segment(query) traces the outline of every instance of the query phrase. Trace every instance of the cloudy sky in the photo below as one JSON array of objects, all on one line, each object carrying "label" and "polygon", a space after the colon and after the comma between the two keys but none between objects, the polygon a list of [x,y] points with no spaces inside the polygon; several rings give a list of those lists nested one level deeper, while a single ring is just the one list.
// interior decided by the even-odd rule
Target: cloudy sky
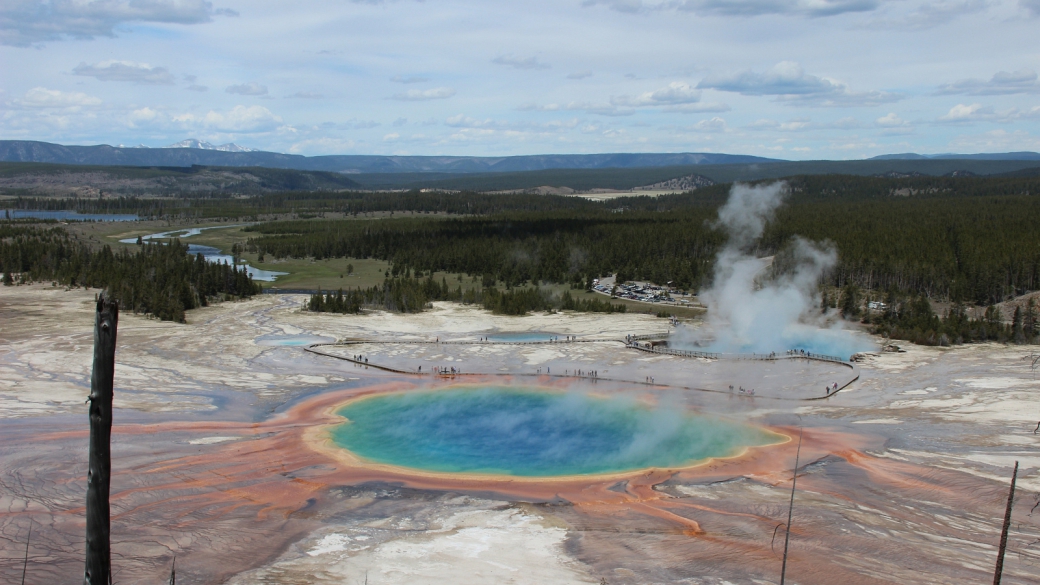
[{"label": "cloudy sky", "polygon": [[896,152],[971,152],[1040,151],[1040,0],[531,0],[519,1],[394,0],[2,0],[0,10],[0,139],[28,139],[64,143],[162,146],[188,138],[298,154],[446,154],[495,155],[616,152],[726,152],[794,159],[852,159]]}]

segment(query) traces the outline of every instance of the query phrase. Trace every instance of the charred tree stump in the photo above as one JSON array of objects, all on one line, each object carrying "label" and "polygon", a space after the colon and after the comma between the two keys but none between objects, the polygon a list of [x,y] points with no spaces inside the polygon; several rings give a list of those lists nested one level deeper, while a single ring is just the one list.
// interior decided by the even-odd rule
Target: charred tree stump
[{"label": "charred tree stump", "polygon": [[111,437],[114,376],[114,364],[118,316],[118,303],[107,297],[103,291],[97,299],[94,333],[94,355],[91,379],[91,393],[88,399],[90,428],[86,510],[86,558],[84,578],[84,585],[109,585],[111,581],[110,530],[110,511],[109,500],[111,469],[110,445]]},{"label": "charred tree stump", "polygon": [[1001,535],[998,552],[998,557],[995,570],[993,585],[1000,585],[1002,575],[1003,565],[1009,529],[1011,523],[1013,502],[1019,462],[1016,460],[1012,478]]}]

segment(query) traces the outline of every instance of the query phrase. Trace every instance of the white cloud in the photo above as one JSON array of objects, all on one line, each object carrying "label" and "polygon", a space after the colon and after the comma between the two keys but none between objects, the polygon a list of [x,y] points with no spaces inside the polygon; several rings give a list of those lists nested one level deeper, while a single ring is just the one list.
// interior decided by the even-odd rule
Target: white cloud
[{"label": "white cloud", "polygon": [[461,114],[447,118],[445,124],[451,127],[474,128],[490,127],[496,125],[492,119],[480,120]]},{"label": "white cloud", "polygon": [[958,104],[950,109],[948,113],[938,119],[941,122],[948,122],[957,123],[972,122],[991,119],[996,116],[992,108],[984,107],[981,104],[975,103],[970,105],[962,104]]},{"label": "white cloud", "polygon": [[138,63],[130,61],[118,61],[110,60],[91,65],[81,63],[73,69],[73,75],[93,77],[101,81],[119,81],[145,85],[173,85],[175,80],[173,75],[164,67],[152,67],[145,63]]},{"label": "white cloud", "polygon": [[451,98],[456,93],[454,89],[446,87],[441,87],[425,90],[411,90],[393,95],[392,99],[404,101],[424,101]]},{"label": "white cloud", "polygon": [[391,133],[384,135],[383,140],[383,141],[388,142],[392,142],[397,140],[400,139],[400,134],[396,133]]},{"label": "white cloud", "polygon": [[889,15],[863,23],[860,28],[873,30],[886,29],[900,29],[923,30],[933,28],[950,22],[956,19],[985,11],[996,4],[993,0],[927,0],[922,2],[910,3],[911,9],[905,13]]},{"label": "white cloud", "polygon": [[538,60],[536,57],[532,57],[522,58],[510,55],[505,55],[493,58],[492,63],[511,67],[515,69],[531,70],[538,69],[547,69],[551,66]]},{"label": "white cloud", "polygon": [[1021,69],[1014,72],[999,71],[988,81],[977,79],[966,79],[944,85],[939,88],[937,94],[944,95],[962,94],[967,95],[1005,95],[1029,93],[1040,93],[1040,85],[1037,72],[1027,69]]},{"label": "white cloud", "polygon": [[249,83],[229,86],[225,89],[225,93],[251,96],[260,96],[269,94],[267,86],[254,82]]},{"label": "white cloud", "polygon": [[128,116],[128,122],[131,127],[136,127],[147,123],[156,121],[159,115],[156,111],[149,107],[145,107],[132,111]]},{"label": "white cloud", "polygon": [[614,117],[623,116],[629,116],[635,113],[635,109],[621,108],[613,104],[607,104],[587,102],[570,102],[561,109],[572,111],[582,111],[591,114]]},{"label": "white cloud", "polygon": [[97,37],[115,37],[115,27],[123,23],[142,22],[176,24],[193,24],[209,22],[214,14],[232,15],[233,11],[214,11],[211,2],[202,0],[5,0],[0,5],[0,44],[18,46],[28,46],[36,43],[66,39],[91,39]]},{"label": "white cloud", "polygon": [[810,17],[824,17],[853,12],[867,12],[877,10],[882,3],[878,0],[678,0],[584,0],[583,6],[603,5],[618,12],[634,14],[665,10],[676,10],[704,16],[727,16],[748,17],[783,14]]},{"label": "white cloud", "polygon": [[223,112],[212,110],[202,116],[196,116],[192,114],[184,114],[174,117],[173,120],[187,126],[202,127],[223,132],[240,133],[268,132],[276,129],[282,125],[282,119],[263,106],[251,106],[237,105],[229,111]]},{"label": "white cloud", "polygon": [[101,105],[102,101],[98,98],[79,92],[66,92],[48,89],[41,87],[36,87],[26,92],[22,98],[14,101],[11,105],[22,108],[37,109],[58,109],[91,107]]},{"label": "white cloud", "polygon": [[732,109],[726,104],[718,102],[701,102],[699,103],[674,104],[662,108],[662,111],[670,113],[680,113],[684,114],[701,113],[717,113],[726,112]]},{"label": "white cloud", "polygon": [[957,136],[950,144],[953,150],[983,152],[1001,152],[1030,150],[1035,151],[1040,150],[1040,139],[1035,135],[1023,130],[1008,131],[1001,129],[996,129],[979,134]]},{"label": "white cloud", "polygon": [[1040,106],[1025,109],[1011,108],[1004,110],[996,110],[992,107],[974,103],[969,105],[959,104],[950,109],[947,114],[938,118],[937,122],[959,124],[964,123],[985,122],[1008,123],[1040,119]]},{"label": "white cloud", "polygon": [[820,106],[868,106],[900,100],[902,96],[879,91],[857,92],[850,91],[847,85],[837,80],[807,74],[797,62],[783,61],[764,73],[746,71],[732,76],[710,76],[698,83],[697,88],[731,92],[752,96],[775,96],[782,101]]},{"label": "white cloud", "polygon": [[745,126],[746,130],[759,131],[782,132],[786,133],[831,130],[840,130],[845,131],[861,127],[859,121],[851,117],[846,117],[827,122],[814,122],[808,117],[799,117],[782,122],[770,119],[759,119]]},{"label": "white cloud", "polygon": [[684,127],[685,130],[706,133],[720,133],[728,131],[728,126],[725,120],[720,117],[712,117],[712,118],[699,121],[692,126]]},{"label": "white cloud", "polygon": [[591,77],[593,76],[593,72],[588,70],[583,71],[573,72],[566,75],[567,79],[575,80],[579,80]]},{"label": "white cloud", "polygon": [[875,120],[876,125],[886,128],[893,128],[907,126],[908,122],[894,113],[890,113],[881,117],[880,117]]},{"label": "white cloud", "polygon": [[668,86],[651,92],[647,92],[636,96],[617,96],[611,98],[611,103],[618,106],[629,107],[645,107],[689,104],[699,102],[701,98],[701,92],[685,83],[677,82],[672,82]]},{"label": "white cloud", "polygon": [[634,114],[639,108],[659,108],[666,112],[689,113],[726,112],[730,107],[720,103],[700,104],[701,92],[685,83],[672,81],[668,86],[637,95],[624,95],[612,96],[607,103],[583,101],[573,101],[566,104],[551,103],[542,105],[531,103],[521,105],[517,109],[521,111],[581,111],[591,114],[607,116],[628,116]]}]

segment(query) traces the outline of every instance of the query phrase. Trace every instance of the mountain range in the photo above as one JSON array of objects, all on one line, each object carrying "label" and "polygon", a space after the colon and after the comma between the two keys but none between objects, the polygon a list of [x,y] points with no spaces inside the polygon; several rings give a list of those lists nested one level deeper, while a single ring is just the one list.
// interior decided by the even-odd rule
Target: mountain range
[{"label": "mountain range", "polygon": [[[0,162],[32,162],[79,165],[160,167],[190,167],[194,165],[217,167],[257,167],[356,174],[444,173],[463,175],[478,173],[508,173],[565,169],[590,170],[707,166],[720,167],[739,164],[746,168],[740,178],[757,174],[756,169],[777,165],[798,167],[823,165],[840,166],[871,161],[899,163],[954,161],[1021,163],[1028,161],[1040,161],[1040,153],[1028,152],[924,155],[913,153],[881,155],[865,161],[789,161],[754,156],[708,153],[630,153],[529,155],[500,157],[448,156],[340,155],[306,156],[254,150],[233,144],[214,145],[194,139],[189,139],[161,148],[109,146],[69,146],[37,141],[0,140]],[[1012,169],[1000,168],[989,172],[1005,172]]]},{"label": "mountain range", "polygon": [[461,173],[514,172],[566,168],[577,169],[638,168],[714,164],[752,164],[781,161],[755,156],[706,153],[616,153],[581,155],[536,155],[497,157],[453,156],[406,156],[350,155],[305,156],[252,150],[232,144],[217,146],[191,139],[162,148],[116,147],[107,145],[85,146],[70,146],[34,141],[0,140],[0,162],[43,162],[56,164],[189,167],[195,165],[239,167],[260,167],[354,173],[442,172]]},{"label": "mountain range", "polygon": [[948,153],[942,154],[925,155],[914,153],[889,154],[872,157],[870,160],[987,160],[991,161],[1002,160],[1031,161],[1040,161],[1040,153],[1025,151],[1023,152],[995,153],[961,154]]}]

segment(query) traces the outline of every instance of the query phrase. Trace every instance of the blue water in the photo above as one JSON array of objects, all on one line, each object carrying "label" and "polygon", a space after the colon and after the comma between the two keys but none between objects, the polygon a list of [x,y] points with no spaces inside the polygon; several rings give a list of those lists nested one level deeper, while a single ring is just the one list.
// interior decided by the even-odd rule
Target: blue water
[{"label": "blue water", "polygon": [[12,219],[50,219],[62,221],[136,221],[140,218],[135,214],[83,214],[73,211],[18,210],[10,209],[4,209],[0,216],[4,218],[9,217]]},{"label": "blue water", "polygon": [[[187,252],[191,255],[202,254],[205,260],[212,263],[219,263],[232,264],[234,259],[231,255],[223,254],[218,248],[194,244],[189,244]],[[238,268],[244,268],[254,281],[259,281],[272,282],[278,277],[289,273],[284,272],[270,271],[256,268],[248,264],[240,263]]]},{"label": "blue water", "polygon": [[504,332],[502,333],[489,334],[486,336],[490,341],[507,342],[542,342],[549,341],[551,337],[558,337],[557,334],[546,332],[516,332],[512,333]]},{"label": "blue water", "polygon": [[767,354],[772,353],[783,354],[789,350],[802,350],[812,353],[836,357],[847,360],[855,353],[877,351],[878,347],[872,338],[861,332],[842,329],[825,329],[803,324],[785,328],[782,333],[773,338],[763,336],[748,340],[741,340],[725,335],[701,344],[691,341],[697,333],[679,328],[669,339],[669,348],[727,354]]},{"label": "blue water", "polygon": [[[227,225],[223,225],[195,228],[184,228],[162,232],[141,236],[142,241],[161,240],[176,238],[182,239],[201,234],[200,232],[215,229],[222,229],[242,226],[251,224],[231,224]],[[137,241],[137,237],[132,237],[119,240],[121,244],[135,244]]]},{"label": "blue water", "polygon": [[604,473],[649,468],[683,467],[711,457],[733,456],[745,447],[779,443],[779,436],[757,428],[672,408],[652,409],[627,400],[595,398],[579,394],[495,386],[378,395],[353,401],[337,411],[349,421],[331,430],[334,443],[369,461],[437,472],[470,472],[538,477]]},{"label": "blue water", "polygon": [[[175,238],[182,239],[197,235],[206,230],[234,227],[247,224],[224,225],[199,228],[185,228],[141,236],[142,241],[160,241]],[[214,247],[194,244],[188,244],[188,253],[193,256],[201,253],[206,261],[213,263],[219,263],[232,264],[234,261],[233,257]],[[286,272],[270,271],[256,268],[248,264],[240,263],[239,267],[244,268],[254,281],[274,282],[278,276],[286,275]],[[133,244],[137,243],[137,237],[132,237],[119,240],[121,244]]]},{"label": "blue water", "polygon": [[326,343],[336,341],[332,338],[316,336],[298,335],[297,336],[276,334],[269,334],[257,338],[254,342],[258,345],[267,346],[283,346],[296,347],[305,346],[317,343]]}]

